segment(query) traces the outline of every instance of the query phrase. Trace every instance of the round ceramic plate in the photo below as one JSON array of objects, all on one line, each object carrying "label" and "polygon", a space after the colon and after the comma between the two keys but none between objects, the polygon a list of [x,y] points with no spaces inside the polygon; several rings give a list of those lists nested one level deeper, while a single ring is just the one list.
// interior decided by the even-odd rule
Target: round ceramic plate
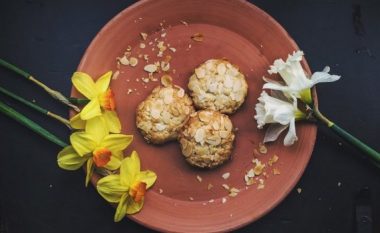
[{"label": "round ceramic plate", "polygon": [[[138,151],[142,161],[142,167],[156,172],[158,176],[157,182],[147,193],[144,206],[140,213],[128,217],[150,228],[162,231],[179,232],[215,232],[232,230],[257,220],[277,205],[293,188],[301,176],[311,156],[316,136],[316,128],[312,125],[301,123],[297,125],[298,142],[289,148],[282,145],[283,136],[276,142],[267,145],[268,153],[261,155],[255,155],[254,151],[262,140],[265,132],[258,129],[254,118],[254,108],[263,85],[262,77],[267,74],[268,67],[277,58],[286,58],[287,54],[299,49],[295,43],[281,26],[262,10],[243,0],[181,0],[145,0],[137,3],[124,10],[110,21],[97,35],[88,48],[77,70],[89,73],[93,77],[97,77],[109,70],[120,73],[112,80],[111,87],[115,93],[118,114],[121,120],[123,133],[135,135],[134,141],[124,154],[128,155],[133,150]],[[169,73],[173,78],[173,82],[186,89],[188,80],[195,67],[211,58],[224,58],[237,65],[246,76],[249,87],[249,93],[244,104],[231,118],[236,129],[236,140],[231,160],[219,168],[210,170],[202,170],[189,166],[182,157],[178,142],[173,142],[158,146],[147,144],[137,129],[135,123],[135,111],[138,104],[160,83],[159,79],[163,73],[155,73],[150,81],[143,66],[170,58],[166,56],[171,56]],[[255,179],[255,184],[247,186],[244,177],[247,171],[255,165],[251,161],[255,157],[266,164],[265,173]],[[131,56],[139,59],[136,67],[122,65],[118,66],[116,58],[121,56],[130,49]],[[235,197],[230,197],[223,183],[240,191]],[[280,159],[271,166],[267,162],[276,154]],[[191,37],[199,32],[203,37],[202,41],[195,41]],[[160,40],[167,49],[160,54]],[[140,33],[147,33],[147,39],[143,40]],[[226,173],[230,173],[229,179],[221,177]],[[303,68],[309,72],[306,61]],[[143,59],[148,55],[148,62]],[[78,96],[74,89],[73,96]],[[99,178],[95,177],[93,184]]]}]

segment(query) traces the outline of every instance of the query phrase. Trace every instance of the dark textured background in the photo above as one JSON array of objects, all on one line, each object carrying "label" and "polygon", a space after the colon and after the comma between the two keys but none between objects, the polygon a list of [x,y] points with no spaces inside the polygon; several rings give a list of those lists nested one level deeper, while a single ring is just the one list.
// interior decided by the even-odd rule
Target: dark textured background
[{"label": "dark textured background", "polygon": [[[271,1],[252,1],[279,21],[304,51],[312,70],[320,70],[326,65],[331,65],[332,73],[341,74],[343,78],[338,82],[318,87],[321,110],[334,121],[380,151],[379,135],[380,127],[379,121],[380,107],[378,94],[380,90],[380,1],[335,1],[329,0]],[[0,115],[0,233],[47,232],[152,232],[127,219],[117,224],[113,223],[114,210],[100,197],[92,187],[83,188],[83,171],[65,172],[56,166],[56,156],[59,148],[36,135],[5,116]],[[47,0],[0,0],[0,57],[19,65],[50,86],[58,88],[68,95],[71,87],[70,78],[87,46],[100,28],[117,13],[130,5],[134,1],[108,0],[57,1]],[[355,232],[355,195],[364,187],[368,188],[371,199],[365,198],[363,202],[369,202],[373,213],[374,232],[380,232],[380,170],[374,168],[359,152],[343,142],[321,125],[311,161],[297,187],[303,188],[300,194],[295,190],[273,211],[258,221],[238,231],[241,232]],[[0,73],[0,85],[20,94],[30,100],[35,99],[39,104],[63,115],[67,115],[67,110],[29,82],[1,68]],[[0,100],[5,101],[61,137],[68,138],[68,129],[0,95]]]}]

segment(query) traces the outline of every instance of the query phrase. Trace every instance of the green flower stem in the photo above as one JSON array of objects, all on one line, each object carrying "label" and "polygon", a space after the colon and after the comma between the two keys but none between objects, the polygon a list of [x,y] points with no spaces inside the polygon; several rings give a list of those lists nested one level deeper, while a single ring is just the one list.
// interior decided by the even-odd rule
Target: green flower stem
[{"label": "green flower stem", "polygon": [[13,119],[30,129],[41,136],[50,141],[62,147],[64,147],[68,146],[68,144],[64,142],[56,136],[51,133],[39,125],[15,110],[7,105],[0,101],[0,112]]},{"label": "green flower stem", "polygon": [[6,61],[0,58],[0,66],[2,66],[8,69],[13,71],[18,74],[31,81],[42,88],[50,95],[54,98],[58,100],[62,103],[72,108],[73,109],[79,113],[80,109],[69,101],[64,95],[57,91],[52,89],[32,76],[32,75],[25,71]]},{"label": "green flower stem", "polygon": [[33,109],[54,119],[64,124],[70,129],[71,129],[70,122],[66,119],[41,107],[36,104],[29,101],[9,91],[5,89],[0,86],[0,93],[1,93],[16,100]]},{"label": "green flower stem", "polygon": [[319,109],[315,105],[313,112],[315,117],[323,122],[338,135],[357,148],[369,156],[376,166],[380,167],[380,153],[376,151],[343,129],[328,119],[322,114],[320,113]]},{"label": "green flower stem", "polygon": [[69,100],[70,102],[76,105],[84,105],[90,102],[90,100],[88,99],[82,98],[78,98],[70,97]]}]

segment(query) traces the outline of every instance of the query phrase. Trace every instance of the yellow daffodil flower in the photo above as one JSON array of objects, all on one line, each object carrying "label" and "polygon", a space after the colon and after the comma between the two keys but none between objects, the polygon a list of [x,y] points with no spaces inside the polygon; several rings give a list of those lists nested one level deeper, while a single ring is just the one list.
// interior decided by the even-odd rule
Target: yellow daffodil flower
[{"label": "yellow daffodil flower", "polygon": [[148,170],[144,171],[140,171],[140,160],[136,151],[133,151],[130,157],[124,158],[120,167],[120,174],[110,175],[104,177],[99,180],[97,184],[97,189],[100,195],[106,200],[111,203],[118,203],[117,209],[114,217],[114,221],[117,222],[121,220],[126,214],[134,214],[140,211],[144,202],[145,191],[153,185],[157,178],[156,174],[153,172]]},{"label": "yellow daffodil flower", "polygon": [[58,165],[62,168],[68,170],[75,170],[81,167],[86,162],[87,171],[86,180],[86,186],[88,185],[94,169],[94,166],[101,167],[111,170],[115,170],[120,167],[123,156],[122,151],[132,142],[133,136],[131,135],[117,134],[109,134],[108,130],[104,122],[99,125],[99,121],[104,121],[104,118],[94,118],[87,121],[85,131],[81,132],[75,132],[70,136],[71,146],[65,147],[58,155]]},{"label": "yellow daffodil flower", "polygon": [[72,127],[76,129],[84,129],[84,121],[94,118],[99,116],[105,118],[105,121],[107,124],[109,132],[119,133],[121,128],[120,122],[115,111],[116,107],[115,102],[114,95],[112,91],[109,87],[110,82],[112,74],[112,71],[109,71],[101,76],[95,83],[88,74],[81,72],[75,72],[72,77],[72,82],[76,89],[87,98],[91,101],[82,109],[82,110],[78,115],[72,118],[71,123]]}]

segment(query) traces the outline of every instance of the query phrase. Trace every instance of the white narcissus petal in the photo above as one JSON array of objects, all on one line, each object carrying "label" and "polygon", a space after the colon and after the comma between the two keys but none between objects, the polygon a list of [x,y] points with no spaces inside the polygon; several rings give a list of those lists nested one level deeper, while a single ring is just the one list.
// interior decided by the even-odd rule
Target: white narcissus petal
[{"label": "white narcissus petal", "polygon": [[284,92],[284,94],[288,97],[292,95],[298,98],[302,99],[303,102],[307,103],[311,103],[312,101],[311,95],[309,89],[318,83],[325,82],[333,82],[338,80],[340,76],[328,74],[330,68],[326,67],[322,72],[316,72],[312,75],[311,79],[308,78],[301,64],[302,59],[303,55],[304,55],[302,51],[297,51],[290,55],[290,53],[286,61],[279,59],[275,60],[273,64],[268,71],[269,74],[279,73],[283,80],[285,81],[286,85],[282,85],[281,83],[276,83],[271,80],[265,79],[263,80],[267,83],[262,87],[265,89],[279,90]]},{"label": "white narcissus petal", "polygon": [[274,124],[270,124],[272,125],[269,125],[266,131],[263,142],[265,143],[267,142],[271,142],[277,140],[277,139],[282,132],[287,128],[288,128],[288,125]]},{"label": "white narcissus petal", "polygon": [[285,146],[289,146],[294,144],[294,142],[298,140],[298,138],[296,134],[295,123],[295,119],[294,119],[290,122],[289,127],[289,129],[287,134],[284,139],[284,144]]},{"label": "white narcissus petal", "polygon": [[313,84],[314,85],[318,83],[327,82],[332,82],[336,81],[340,79],[340,76],[336,75],[332,75],[328,73],[330,69],[329,67],[325,67],[325,69],[321,72],[316,72],[311,76],[311,80]]}]

